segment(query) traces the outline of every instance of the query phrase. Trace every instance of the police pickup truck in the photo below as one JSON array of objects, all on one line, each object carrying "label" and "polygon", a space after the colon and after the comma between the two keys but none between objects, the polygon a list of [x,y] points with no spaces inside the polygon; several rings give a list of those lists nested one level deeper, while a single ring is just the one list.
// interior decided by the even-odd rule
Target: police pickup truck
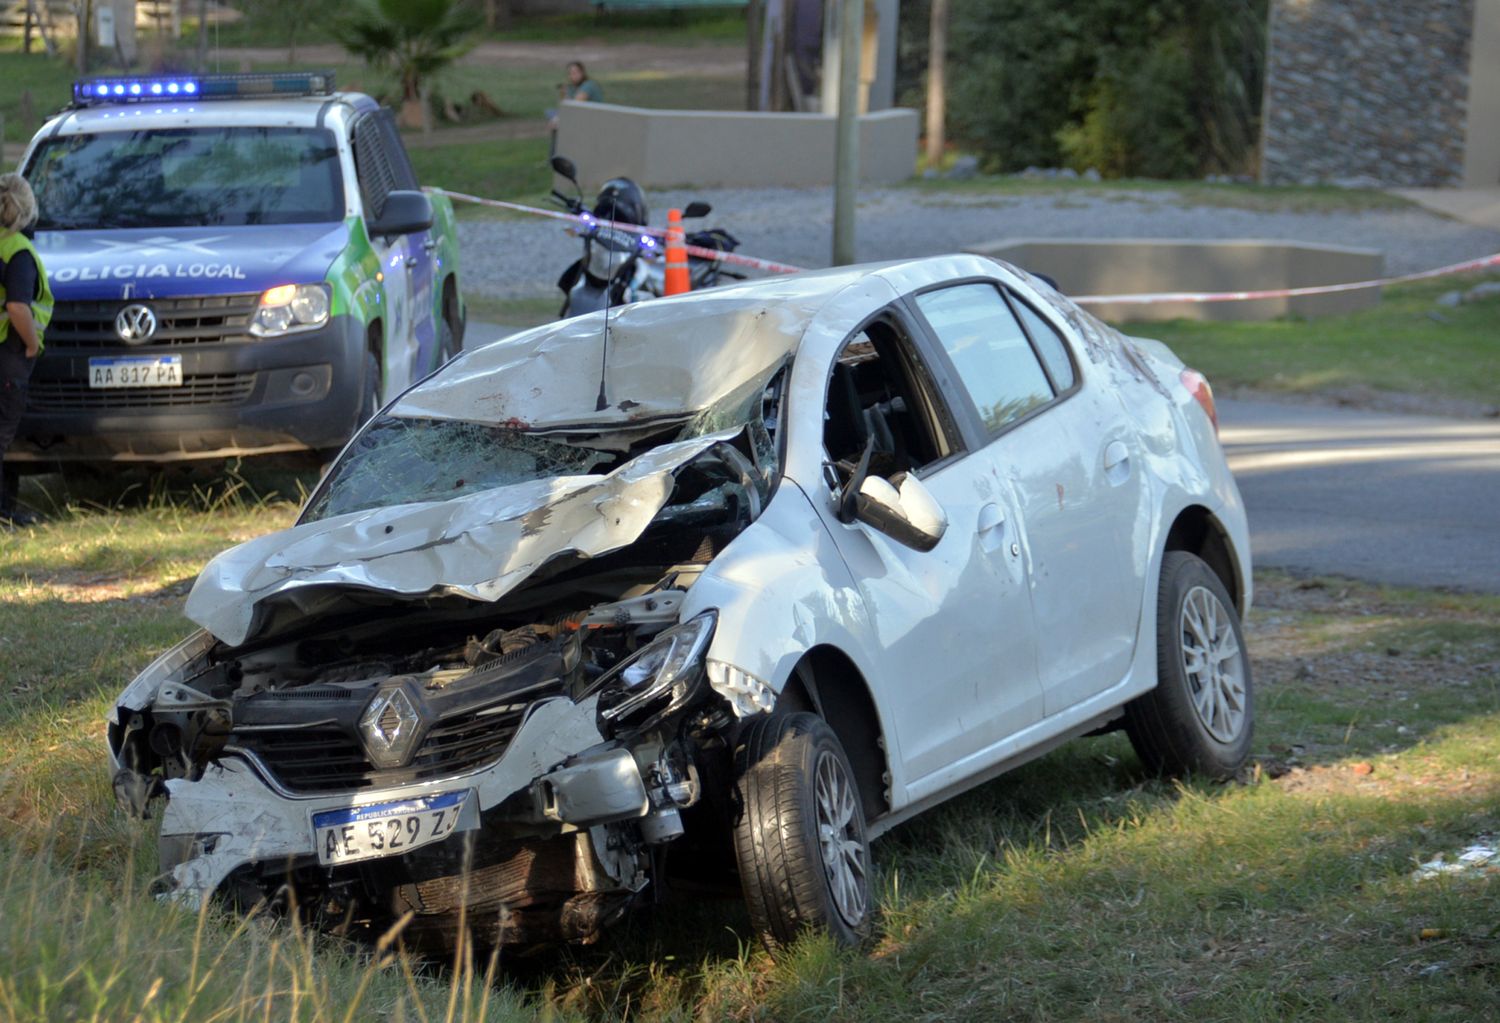
[{"label": "police pickup truck", "polygon": [[74,83],[72,104],[45,124],[28,146],[20,168],[38,197],[36,242],[57,302],[32,379],[28,410],[8,457],[21,465],[115,462],[160,463],[291,452],[334,453],[378,406],[460,350],[465,319],[452,208],[447,198],[422,192],[389,114],[367,95],[335,91],[331,72],[103,78]]}]

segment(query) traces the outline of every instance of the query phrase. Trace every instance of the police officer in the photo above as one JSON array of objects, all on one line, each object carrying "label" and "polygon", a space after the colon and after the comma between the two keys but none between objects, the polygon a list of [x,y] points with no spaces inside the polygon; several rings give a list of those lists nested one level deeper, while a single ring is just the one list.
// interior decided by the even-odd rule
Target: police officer
[{"label": "police officer", "polygon": [[3,458],[14,438],[25,407],[29,379],[36,360],[42,351],[44,331],[51,317],[53,298],[42,263],[28,235],[37,215],[36,201],[28,182],[17,173],[0,174],[0,527],[32,525],[36,517],[16,505],[19,477],[3,465]]}]

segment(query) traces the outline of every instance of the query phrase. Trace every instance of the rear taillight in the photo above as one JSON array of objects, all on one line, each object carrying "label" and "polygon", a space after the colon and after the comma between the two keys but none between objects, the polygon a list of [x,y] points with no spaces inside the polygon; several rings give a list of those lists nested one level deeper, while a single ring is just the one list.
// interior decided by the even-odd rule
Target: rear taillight
[{"label": "rear taillight", "polygon": [[1191,369],[1183,369],[1180,374],[1180,380],[1191,395],[1204,410],[1213,426],[1217,438],[1219,427],[1215,403],[1211,387],[1205,377],[1200,373]]}]

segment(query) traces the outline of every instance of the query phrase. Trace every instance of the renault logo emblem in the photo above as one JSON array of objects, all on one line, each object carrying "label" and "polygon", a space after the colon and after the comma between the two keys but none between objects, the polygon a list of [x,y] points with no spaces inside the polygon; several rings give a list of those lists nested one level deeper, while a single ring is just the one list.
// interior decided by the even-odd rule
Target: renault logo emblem
[{"label": "renault logo emblem", "polygon": [[130,344],[140,344],[149,340],[156,332],[158,324],[156,316],[150,308],[141,304],[130,304],[121,309],[115,320],[115,330],[121,340]]}]

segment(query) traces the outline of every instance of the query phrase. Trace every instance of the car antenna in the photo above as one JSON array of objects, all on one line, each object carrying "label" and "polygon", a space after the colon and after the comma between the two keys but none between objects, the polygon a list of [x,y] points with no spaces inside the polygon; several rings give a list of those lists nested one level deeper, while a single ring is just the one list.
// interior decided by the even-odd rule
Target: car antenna
[{"label": "car antenna", "polygon": [[[601,347],[600,383],[596,404],[596,412],[603,412],[609,405],[606,393],[607,355],[610,336],[610,301],[613,288],[613,248],[607,247],[608,256],[606,264],[608,276],[605,283],[603,340]],[[611,226],[615,222],[617,207],[617,190],[611,190],[610,219]]]}]

